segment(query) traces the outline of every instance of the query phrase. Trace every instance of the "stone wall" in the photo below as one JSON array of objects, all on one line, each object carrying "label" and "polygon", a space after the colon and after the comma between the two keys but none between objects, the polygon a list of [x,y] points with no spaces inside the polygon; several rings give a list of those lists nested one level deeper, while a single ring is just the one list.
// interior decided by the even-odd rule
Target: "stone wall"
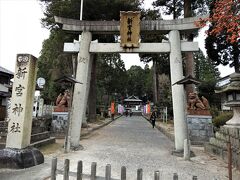
[{"label": "stone wall", "polygon": [[192,115],[187,115],[187,119],[188,129],[189,136],[192,144],[204,144],[204,143],[209,141],[210,137],[213,137],[213,132],[212,117],[210,116]]},{"label": "stone wall", "polygon": [[[31,142],[30,146],[38,147],[42,145],[53,143],[55,143],[55,138],[50,136],[50,131],[51,127],[52,117],[50,116],[47,116],[43,117],[33,118],[32,123]],[[8,128],[8,122],[6,121],[0,121],[0,149],[6,148],[5,147],[6,140]]]},{"label": "stone wall", "polygon": [[47,131],[50,131],[51,130],[51,126],[52,118],[51,116],[45,116],[43,117],[38,117],[33,118],[32,125],[32,133],[30,134],[35,134]]},{"label": "stone wall", "polygon": [[226,162],[228,161],[228,157],[227,144],[229,142],[231,142],[232,148],[232,158],[233,166],[240,170],[240,128],[226,126],[222,126],[215,134],[215,137],[210,138],[210,142],[206,144],[205,145],[205,151],[207,151],[209,153],[214,154],[220,157]]}]

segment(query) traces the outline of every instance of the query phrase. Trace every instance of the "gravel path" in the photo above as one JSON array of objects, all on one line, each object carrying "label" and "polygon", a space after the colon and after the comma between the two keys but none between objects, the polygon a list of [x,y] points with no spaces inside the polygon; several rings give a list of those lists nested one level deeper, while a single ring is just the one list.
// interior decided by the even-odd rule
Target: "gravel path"
[{"label": "gravel path", "polygon": [[[82,139],[81,142],[85,150],[73,152],[66,154],[58,154],[58,169],[63,167],[63,162],[65,158],[70,159],[70,171],[76,171],[77,161],[82,159],[83,163],[83,174],[90,174],[91,162],[97,162],[97,176],[105,176],[105,166],[111,163],[112,175],[113,179],[119,179],[120,175],[121,166],[126,166],[127,170],[127,180],[135,180],[138,168],[143,168],[143,180],[152,180],[154,171],[160,169],[161,179],[166,180],[173,180],[173,173],[178,173],[179,177],[179,180],[191,180],[193,175],[197,176],[199,180],[212,180],[215,178],[221,180],[227,180],[227,165],[214,157],[206,155],[201,148],[193,148],[194,151],[197,156],[191,159],[191,161],[184,161],[181,157],[172,156],[171,152],[174,148],[173,142],[166,138],[160,131],[152,128],[150,123],[146,121],[143,117],[135,116],[131,117],[122,117],[101,129],[90,134],[91,135]],[[38,179],[42,179],[44,172],[46,177],[50,172],[50,160],[51,156],[46,156],[46,164],[24,170],[12,171],[0,171],[0,179],[22,179],[27,180]],[[57,179],[63,179],[59,175]]]},{"label": "gravel path", "polygon": [[[160,170],[162,178],[168,180],[172,179],[174,173],[178,173],[180,180],[192,179],[193,175],[198,176],[198,179],[207,180],[212,180],[215,178],[223,180],[227,179],[227,171],[226,167],[223,167],[223,163],[212,157],[212,158],[203,153],[198,149],[195,150],[198,156],[194,157],[191,161],[185,161],[181,158],[171,155],[171,152],[174,148],[174,144],[156,129],[151,128],[151,124],[141,117],[135,116],[131,117],[122,117],[109,125],[94,133],[88,139],[82,140],[81,144],[84,146],[84,150],[79,152],[75,152],[68,155],[71,160],[72,166],[72,171],[76,170],[76,165],[78,160],[82,160],[84,164],[84,173],[90,173],[91,162],[97,162],[97,175],[104,176],[105,168],[106,164],[111,164],[112,168],[112,177],[116,179],[120,177],[120,172],[121,166],[126,166],[127,170],[127,179],[136,179],[137,169],[142,167],[143,171],[143,179],[153,179],[153,174],[155,170]],[[62,157],[64,160],[65,156]]]}]

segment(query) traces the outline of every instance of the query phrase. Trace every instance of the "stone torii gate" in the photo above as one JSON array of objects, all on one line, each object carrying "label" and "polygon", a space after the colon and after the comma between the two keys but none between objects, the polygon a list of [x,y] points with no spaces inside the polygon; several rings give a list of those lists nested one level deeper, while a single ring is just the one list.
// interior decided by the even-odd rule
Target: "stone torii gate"
[{"label": "stone torii gate", "polygon": [[86,108],[87,104],[90,81],[91,66],[93,58],[92,59],[94,53],[163,53],[170,52],[170,68],[171,72],[172,94],[174,120],[175,142],[175,151],[182,151],[184,147],[184,139],[187,139],[187,127],[185,113],[185,94],[183,85],[174,84],[183,78],[182,52],[198,51],[199,50],[197,42],[188,42],[180,40],[180,34],[190,33],[199,30],[194,24],[200,17],[171,20],[158,20],[140,21],[140,30],[141,34],[147,33],[162,34],[169,34],[169,42],[159,43],[140,43],[139,48],[124,48],[120,46],[120,43],[100,43],[92,41],[92,34],[119,34],[120,28],[120,21],[83,21],[72,19],[68,19],[59,17],[55,17],[55,21],[63,25],[61,29],[68,31],[81,33],[81,38],[79,42],[69,43],[65,43],[64,48],[65,52],[78,52],[78,62],[76,76],[77,81],[84,83],[82,84],[76,84],[74,89],[72,110],[71,123],[71,133],[70,135],[71,147],[75,148],[79,147],[80,134],[82,121],[85,116]]}]

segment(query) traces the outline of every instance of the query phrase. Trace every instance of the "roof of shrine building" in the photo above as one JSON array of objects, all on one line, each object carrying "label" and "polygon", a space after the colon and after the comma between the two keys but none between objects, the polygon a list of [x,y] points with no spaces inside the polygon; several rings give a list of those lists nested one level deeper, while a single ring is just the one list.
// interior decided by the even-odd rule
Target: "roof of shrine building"
[{"label": "roof of shrine building", "polygon": [[[76,32],[89,31],[95,34],[107,34],[105,33],[114,34],[119,33],[120,29],[120,22],[118,21],[80,21],[80,20],[64,18],[55,16],[54,18],[56,23],[63,24],[62,29],[68,31]],[[198,17],[193,17],[180,19],[168,20],[144,20],[140,22],[140,24],[141,32],[148,33],[157,33],[155,32],[162,33],[162,34],[167,33],[172,30],[178,30],[184,32],[189,32],[196,31],[200,28],[195,25],[195,22],[199,20],[201,18],[205,18],[209,16],[207,15],[204,16]]]},{"label": "roof of shrine building", "polygon": [[0,67],[0,72],[3,73],[10,75],[12,75],[13,77],[14,73],[6,69],[1,66]]},{"label": "roof of shrine building", "polygon": [[127,97],[129,98],[124,99],[125,103],[126,101],[131,102],[142,102],[142,100],[137,97],[133,95],[131,96]]},{"label": "roof of shrine building", "polygon": [[193,84],[197,85],[201,83],[202,81],[199,80],[195,78],[190,75],[189,75],[184,78],[174,83],[173,85],[178,84]]},{"label": "roof of shrine building", "polygon": [[232,72],[232,74],[225,76],[217,80],[216,85],[217,88],[221,88],[227,86],[230,82],[230,75],[234,74]]}]

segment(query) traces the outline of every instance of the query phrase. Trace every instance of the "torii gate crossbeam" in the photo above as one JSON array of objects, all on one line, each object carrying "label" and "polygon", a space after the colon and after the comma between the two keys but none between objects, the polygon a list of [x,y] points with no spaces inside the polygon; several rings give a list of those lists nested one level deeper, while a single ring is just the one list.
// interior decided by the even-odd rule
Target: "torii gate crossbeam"
[{"label": "torii gate crossbeam", "polygon": [[[171,50],[170,44],[168,42],[162,43],[141,43],[139,48],[124,48],[120,47],[120,43],[98,43],[94,41],[90,43],[90,47],[89,49],[90,53],[169,53]],[[198,44],[197,42],[193,42],[181,41],[181,51],[183,52],[187,52],[198,51],[199,49]],[[64,52],[73,53],[78,53],[79,51],[79,42],[74,42],[76,43],[64,43]]]},{"label": "torii gate crossbeam", "polygon": [[[199,28],[193,23],[201,18],[209,17],[207,16],[202,16],[200,17],[191,17],[182,19],[168,20],[145,20],[141,21],[140,27],[141,31],[141,34],[146,33],[150,33],[167,34],[172,30],[177,30],[182,32],[180,33],[190,33],[195,31],[196,32]],[[120,28],[120,22],[118,21],[82,21],[74,19],[69,19],[55,16],[55,22],[59,23],[63,25],[62,29],[68,31],[78,33],[85,31],[89,31],[93,34],[119,34]]]}]

